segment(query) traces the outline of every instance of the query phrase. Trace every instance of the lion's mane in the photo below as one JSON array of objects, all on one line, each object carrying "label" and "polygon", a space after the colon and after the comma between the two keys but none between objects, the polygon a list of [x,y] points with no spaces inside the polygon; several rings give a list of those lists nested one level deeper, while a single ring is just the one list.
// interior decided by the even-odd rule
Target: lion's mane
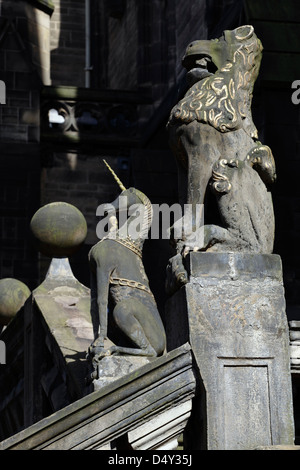
[{"label": "lion's mane", "polygon": [[251,35],[248,35],[246,39],[238,35],[238,28],[233,31],[234,35],[234,42],[231,48],[232,56],[228,59],[223,67],[214,74],[194,84],[188,91],[185,96],[173,109],[170,116],[169,125],[183,123],[189,123],[196,120],[200,122],[209,124],[221,132],[226,132],[244,127],[247,127],[246,131],[253,137],[257,139],[257,131],[253,123],[251,113],[251,106],[253,87],[258,74],[261,60],[262,45],[252,29]]}]

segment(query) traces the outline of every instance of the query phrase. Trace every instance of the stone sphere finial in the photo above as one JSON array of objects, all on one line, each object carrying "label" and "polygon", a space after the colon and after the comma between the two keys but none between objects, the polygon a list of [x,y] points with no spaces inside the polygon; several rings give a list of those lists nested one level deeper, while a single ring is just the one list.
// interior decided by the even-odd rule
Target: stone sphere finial
[{"label": "stone sphere finial", "polygon": [[87,233],[87,224],[82,212],[72,205],[64,202],[53,202],[41,207],[34,215],[31,220],[30,227],[37,244],[39,251],[43,254],[52,258],[67,258],[77,251],[85,240]]},{"label": "stone sphere finial", "polygon": [[31,293],[28,287],[22,282],[16,279],[12,278],[5,278],[0,280],[0,326],[6,326],[10,321],[23,306],[25,302],[29,297]]}]

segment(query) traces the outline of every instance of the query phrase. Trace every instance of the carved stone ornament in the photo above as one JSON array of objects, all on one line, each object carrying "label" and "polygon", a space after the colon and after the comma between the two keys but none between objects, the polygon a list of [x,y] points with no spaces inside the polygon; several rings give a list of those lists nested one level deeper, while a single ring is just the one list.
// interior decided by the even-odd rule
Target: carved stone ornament
[{"label": "carved stone ornament", "polygon": [[[141,192],[134,188],[126,189],[117,178],[122,191],[119,197],[113,202],[107,205],[107,214],[111,213],[111,228],[107,236],[93,246],[89,254],[89,258],[92,276],[91,281],[91,312],[94,328],[95,340],[89,349],[95,365],[103,357],[113,355],[150,356],[158,356],[164,353],[166,343],[164,327],[154,299],[142,261],[142,247],[151,225],[152,219],[152,206],[150,200]],[[116,215],[120,208],[126,211],[136,205],[143,208],[143,220],[140,225],[136,238],[130,235],[130,225],[136,216],[136,212],[128,211],[129,216],[124,225],[119,227]]]},{"label": "carved stone ornament", "polygon": [[252,26],[246,25],[231,31],[225,31],[219,39],[195,41],[189,45],[183,58],[183,64],[186,69],[189,88],[183,99],[172,109],[167,127],[169,132],[171,147],[176,157],[178,168],[179,196],[181,204],[191,204],[195,212],[199,204],[204,204],[207,195],[211,190],[216,198],[222,224],[218,225],[195,226],[194,218],[191,223],[192,236],[187,235],[184,240],[177,240],[177,253],[184,256],[190,251],[272,253],[274,240],[274,217],[272,199],[267,185],[276,179],[274,159],[270,148],[258,141],[258,133],[251,116],[251,107],[253,87],[258,74],[263,49],[260,41],[255,34]]}]

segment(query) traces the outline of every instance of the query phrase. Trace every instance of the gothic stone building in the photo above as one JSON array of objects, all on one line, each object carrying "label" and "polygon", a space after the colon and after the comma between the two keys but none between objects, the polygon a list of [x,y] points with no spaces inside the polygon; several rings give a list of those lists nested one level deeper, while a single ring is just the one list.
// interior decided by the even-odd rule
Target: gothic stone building
[{"label": "gothic stone building", "polygon": [[[225,29],[232,29],[243,24],[252,24],[264,47],[263,59],[260,75],[255,87],[253,106],[254,121],[258,129],[260,140],[271,147],[276,161],[278,180],[272,191],[276,218],[275,252],[282,256],[288,320],[300,321],[300,195],[297,175],[300,171],[299,120],[300,105],[292,103],[292,82],[300,79],[299,48],[300,13],[296,0],[282,2],[248,0],[0,0],[0,78],[6,85],[6,100],[0,104],[1,229],[0,278],[17,278],[33,290],[43,281],[50,261],[36,251],[29,229],[30,220],[38,208],[50,202],[63,201],[75,205],[85,216],[89,231],[83,247],[70,261],[75,276],[84,286],[89,286],[88,250],[96,242],[97,206],[114,199],[118,190],[102,162],[103,157],[107,160],[126,186],[131,185],[143,191],[153,203],[177,203],[177,172],[165,127],[171,108],[183,95],[186,85],[181,59],[188,43],[194,40],[219,37]],[[169,240],[150,240],[145,243],[144,260],[147,272],[163,318],[166,295],[164,291],[165,269],[170,253]],[[1,440],[33,422],[5,412],[2,404]],[[3,389],[7,397],[17,382],[10,377]],[[39,419],[54,411],[49,402],[40,412]],[[16,415],[23,413],[24,396],[20,393]],[[21,324],[13,326],[16,343],[21,328]],[[298,424],[297,400],[295,395],[295,417]],[[17,375],[22,380],[22,366]],[[292,378],[297,383],[296,371]]]}]

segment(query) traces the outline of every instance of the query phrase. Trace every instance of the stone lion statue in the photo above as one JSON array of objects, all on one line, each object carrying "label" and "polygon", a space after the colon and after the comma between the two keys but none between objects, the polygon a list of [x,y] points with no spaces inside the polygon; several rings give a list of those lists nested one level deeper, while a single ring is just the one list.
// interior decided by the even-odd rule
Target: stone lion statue
[{"label": "stone lion statue", "polygon": [[[225,31],[219,39],[194,41],[187,48],[182,62],[186,69],[189,88],[183,99],[172,109],[167,126],[169,133],[170,145],[177,160],[179,196],[181,204],[191,204],[196,212],[199,204],[204,204],[208,190],[212,190],[216,197],[223,226],[211,225],[195,226],[192,219],[191,230],[194,236],[177,241],[177,254],[185,254],[191,250],[218,251],[237,251],[261,253],[272,253],[274,238],[274,219],[272,199],[267,186],[277,178],[274,159],[270,148],[258,142],[258,133],[252,119],[251,107],[254,84],[258,75],[263,50],[261,42],[257,37],[252,26],[246,25],[230,31]],[[181,266],[177,267],[182,274]]]}]

